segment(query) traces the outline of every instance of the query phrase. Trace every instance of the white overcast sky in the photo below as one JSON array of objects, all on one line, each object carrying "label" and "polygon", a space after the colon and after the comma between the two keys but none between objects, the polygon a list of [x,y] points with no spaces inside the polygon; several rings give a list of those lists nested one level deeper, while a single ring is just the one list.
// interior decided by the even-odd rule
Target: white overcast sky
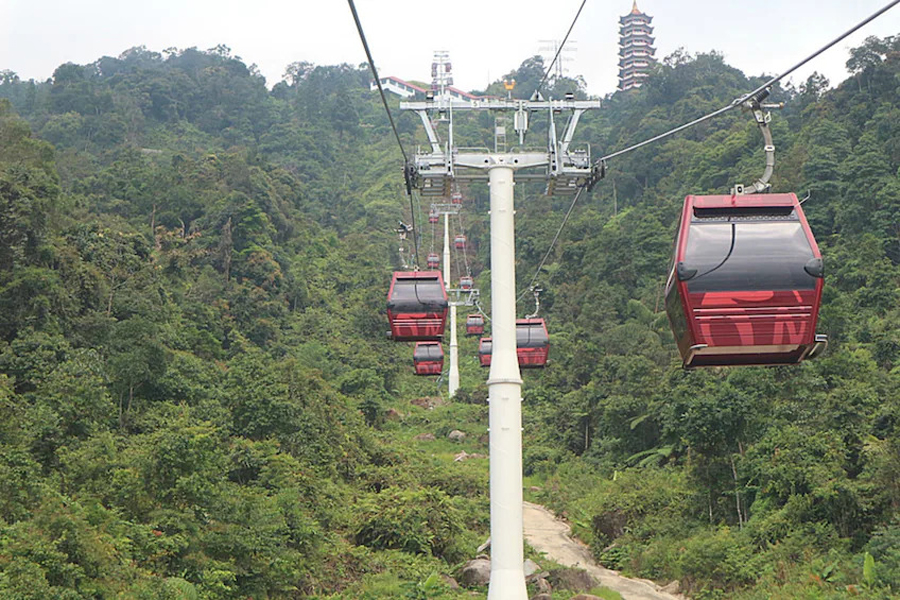
[{"label": "white overcast sky", "polygon": [[[90,63],[104,55],[116,56],[129,47],[143,45],[156,52],[169,47],[206,49],[223,43],[249,64],[256,63],[270,86],[280,81],[286,65],[297,60],[321,65],[365,62],[365,55],[346,1],[335,0],[0,0],[0,68],[15,71],[24,79],[47,80],[57,66],[65,62]],[[449,51],[457,88],[480,89],[518,66],[525,58],[539,53],[544,40],[562,40],[582,0],[457,0],[450,2],[425,2],[413,0],[354,0],[380,74],[425,81],[430,79],[430,64],[434,50]],[[639,8],[653,17],[658,57],[662,58],[681,47],[692,53],[716,50],[723,52],[728,63],[751,75],[780,73],[883,6],[887,0],[638,0]],[[630,11],[632,0],[588,0],[571,36],[573,50],[565,64],[569,75],[583,75],[591,94],[607,94],[616,87],[618,18]],[[900,7],[896,7],[811,63],[793,78],[799,84],[814,70],[824,73],[834,86],[845,78],[848,49],[860,44],[866,36],[900,35]]]}]

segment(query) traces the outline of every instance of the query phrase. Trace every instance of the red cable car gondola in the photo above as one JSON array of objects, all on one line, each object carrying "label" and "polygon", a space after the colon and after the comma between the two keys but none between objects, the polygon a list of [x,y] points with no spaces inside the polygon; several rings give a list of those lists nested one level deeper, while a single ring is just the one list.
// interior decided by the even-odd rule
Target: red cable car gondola
[{"label": "red cable car gondola", "polygon": [[492,349],[492,338],[488,337],[479,339],[479,345],[478,354],[480,365],[483,367],[488,367],[491,365]]},{"label": "red cable car gondola", "polygon": [[[517,358],[520,368],[541,368],[546,366],[549,350],[549,335],[544,321],[541,317],[531,319],[520,319],[516,321],[516,330]],[[490,366],[492,351],[492,338],[481,338],[478,351],[480,364],[484,367]]]},{"label": "red cable car gondola", "polygon": [[471,336],[478,335],[483,335],[485,323],[484,318],[481,314],[471,314],[467,316],[466,325],[466,334]]},{"label": "red cable car gondola", "polygon": [[435,224],[434,223],[439,223],[439,213],[436,211],[431,211],[429,214],[429,223]]},{"label": "red cable car gondola", "polygon": [[440,271],[415,271],[413,272],[394,272],[388,296],[387,310],[391,328],[391,337],[396,341],[437,340],[443,336],[449,303]]},{"label": "red cable car gondola", "polygon": [[458,250],[464,250],[466,247],[466,239],[465,235],[460,234],[455,237],[455,248]]},{"label": "red cable car gondola", "polygon": [[429,253],[427,257],[426,262],[428,269],[434,270],[440,268],[440,256],[436,253]]},{"label": "red cable car gondola", "polygon": [[819,355],[827,343],[826,336],[814,333],[822,294],[824,269],[821,254],[796,196],[791,194],[688,196],[685,200],[676,244],[674,262],[666,287],[666,309],[685,367],[790,364]]},{"label": "red cable car gondola", "polygon": [[540,368],[546,366],[549,350],[549,335],[543,318],[533,318],[529,319],[517,319],[516,324],[517,355],[520,368]]},{"label": "red cable car gondola", "polygon": [[413,356],[415,371],[416,375],[440,375],[443,368],[444,356],[441,344],[438,342],[425,341],[416,343]]},{"label": "red cable car gondola", "polygon": [[468,291],[472,289],[474,285],[473,277],[469,276],[462,276],[459,283],[460,287],[463,291]]},{"label": "red cable car gondola", "polygon": [[462,204],[462,194],[458,192],[451,194],[451,203],[454,204],[458,205]]}]

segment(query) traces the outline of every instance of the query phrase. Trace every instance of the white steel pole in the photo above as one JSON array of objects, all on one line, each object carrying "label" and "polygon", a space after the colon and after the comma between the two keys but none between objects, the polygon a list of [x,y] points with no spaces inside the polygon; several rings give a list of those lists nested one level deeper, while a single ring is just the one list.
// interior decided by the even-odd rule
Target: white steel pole
[{"label": "white steel pole", "polygon": [[443,276],[446,289],[450,290],[450,256],[449,233],[449,213],[444,212],[444,228],[443,261]]},{"label": "white steel pole", "polygon": [[527,600],[524,570],[523,526],[521,380],[516,351],[516,318],[513,177],[513,169],[504,165],[492,166],[489,171],[491,231],[492,357],[488,383],[489,397],[491,555],[491,572],[488,600]]},{"label": "white steel pole", "polygon": [[450,306],[450,324],[451,328],[450,345],[450,357],[448,381],[448,393],[450,398],[454,397],[459,387],[459,380],[460,382],[458,363],[457,319],[457,307],[455,303]]},{"label": "white steel pole", "polygon": [[[451,399],[454,396],[459,386],[458,353],[457,330],[457,307],[451,298],[450,315],[450,346],[449,361],[448,384],[448,394]],[[449,213],[444,213],[444,229],[443,270],[445,285],[448,290],[452,287],[450,277],[450,253],[449,230]]]}]

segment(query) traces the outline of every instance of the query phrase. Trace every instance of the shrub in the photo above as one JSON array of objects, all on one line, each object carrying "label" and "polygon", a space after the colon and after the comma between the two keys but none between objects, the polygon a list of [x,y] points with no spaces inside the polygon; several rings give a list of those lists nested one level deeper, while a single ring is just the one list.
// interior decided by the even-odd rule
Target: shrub
[{"label": "shrub", "polygon": [[462,531],[462,519],[451,498],[443,492],[434,488],[397,490],[392,488],[378,494],[371,495],[361,503],[359,521],[355,533],[356,543],[375,549],[395,549],[414,554],[431,554],[442,558],[456,535]]}]

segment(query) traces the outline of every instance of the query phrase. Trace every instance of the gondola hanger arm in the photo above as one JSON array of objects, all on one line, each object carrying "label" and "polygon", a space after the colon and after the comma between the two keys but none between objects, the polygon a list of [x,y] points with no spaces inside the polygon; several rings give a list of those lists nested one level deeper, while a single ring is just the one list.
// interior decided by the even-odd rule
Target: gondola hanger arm
[{"label": "gondola hanger arm", "polygon": [[771,187],[769,181],[774,171],[775,161],[775,148],[770,127],[771,117],[770,109],[783,109],[784,103],[765,103],[761,102],[770,94],[769,88],[765,88],[740,103],[742,111],[751,112],[764,138],[764,148],[766,157],[763,175],[756,181],[748,186],[737,184],[731,190],[731,195],[742,195],[768,192]]}]

